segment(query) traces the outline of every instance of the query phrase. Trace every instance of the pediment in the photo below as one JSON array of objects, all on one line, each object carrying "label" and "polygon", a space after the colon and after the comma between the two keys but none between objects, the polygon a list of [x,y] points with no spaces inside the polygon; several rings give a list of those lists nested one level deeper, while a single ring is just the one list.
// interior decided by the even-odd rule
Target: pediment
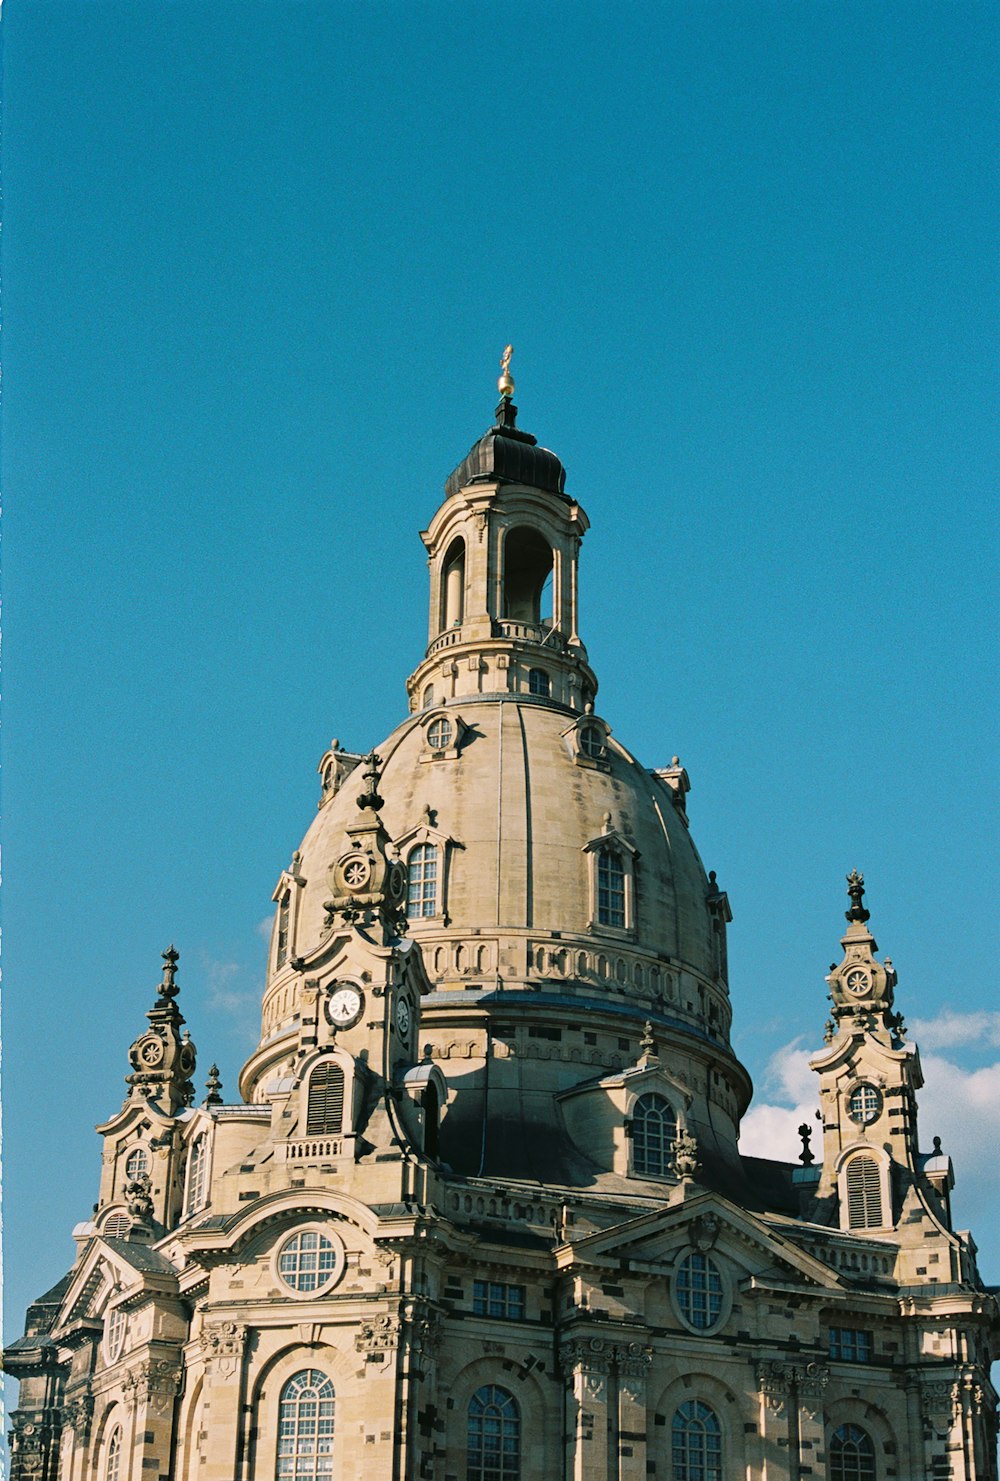
[{"label": "pediment", "polygon": [[174,1126],[176,1118],[165,1111],[154,1097],[138,1097],[130,1096],[123,1105],[120,1111],[106,1122],[97,1125],[96,1130],[101,1136],[113,1132],[120,1136],[145,1123],[145,1128],[163,1131]]},{"label": "pediment", "polygon": [[560,1270],[568,1271],[587,1265],[619,1267],[624,1260],[634,1269],[648,1267],[651,1273],[670,1268],[681,1249],[716,1249],[749,1276],[766,1283],[812,1285],[818,1290],[840,1290],[841,1283],[830,1269],[767,1225],[763,1220],[714,1193],[706,1192],[645,1214],[614,1227],[572,1239],[556,1253]]},{"label": "pediment", "polygon": [[125,1241],[110,1240],[95,1234],[66,1291],[55,1328],[60,1328],[77,1321],[89,1318],[101,1319],[111,1299],[132,1290],[137,1291],[150,1283],[162,1290],[165,1277],[173,1280],[175,1273],[166,1258],[147,1246],[136,1246],[130,1250]]},{"label": "pediment", "polygon": [[557,1095],[557,1099],[563,1101],[582,1095],[622,1088],[635,1095],[660,1088],[672,1102],[689,1108],[693,1098],[691,1088],[659,1064],[650,1064],[630,1066],[568,1088]]}]

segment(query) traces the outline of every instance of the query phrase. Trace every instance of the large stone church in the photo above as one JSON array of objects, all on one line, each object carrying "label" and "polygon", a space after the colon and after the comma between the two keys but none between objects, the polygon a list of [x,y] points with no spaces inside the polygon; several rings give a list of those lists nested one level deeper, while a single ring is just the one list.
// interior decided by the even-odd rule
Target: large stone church
[{"label": "large stone church", "polygon": [[919,1055],[895,1006],[896,974],[872,937],[862,877],[851,873],[826,1030],[817,990],[816,1096],[821,1115],[796,1164],[741,1156],[736,1143],[752,1085],[730,1045],[726,891],[703,866],[688,826],[688,776],[679,762],[650,770],[604,719],[582,635],[576,574],[588,518],[569,492],[561,460],[519,427],[506,362],[495,422],[451,473],[424,539],[430,574],[428,649],[408,684],[407,718],[366,757],[333,744],[319,762],[318,811],[277,882],[259,1041],[228,1100],[213,1065],[204,1095],[195,1089],[196,1053],[178,1003],[178,953],[170,947],[144,1027],[138,1001],[125,1100],[99,1129],[104,1158],[93,1216],[76,1226],[74,1267],[29,1308],[25,1335],[6,1349],[6,1369],[21,1382],[12,1435],[13,1481],[796,1481],[995,1480],[997,1303],[979,1278],[972,1236],[952,1228],[950,1158],[918,1140]]}]

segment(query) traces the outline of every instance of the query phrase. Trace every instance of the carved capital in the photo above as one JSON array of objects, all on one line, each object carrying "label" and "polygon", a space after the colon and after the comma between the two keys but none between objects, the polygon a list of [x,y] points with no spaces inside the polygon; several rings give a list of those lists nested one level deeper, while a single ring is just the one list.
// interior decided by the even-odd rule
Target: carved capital
[{"label": "carved capital", "polygon": [[180,1390],[183,1373],[180,1363],[174,1360],[158,1359],[128,1371],[122,1381],[125,1404],[132,1410],[143,1404],[157,1414],[165,1413]]},{"label": "carved capital", "polygon": [[401,1323],[397,1315],[387,1313],[367,1321],[363,1321],[355,1338],[355,1349],[372,1357],[396,1349],[399,1344]]},{"label": "carved capital", "polygon": [[66,1427],[72,1429],[80,1443],[85,1443],[89,1438],[93,1418],[94,1400],[91,1395],[81,1395],[66,1401],[63,1407],[63,1422]]},{"label": "carved capital", "polygon": [[205,1325],[200,1335],[200,1343],[205,1364],[215,1374],[224,1379],[229,1379],[238,1371],[246,1342],[247,1330],[245,1326],[234,1321],[224,1321]]}]

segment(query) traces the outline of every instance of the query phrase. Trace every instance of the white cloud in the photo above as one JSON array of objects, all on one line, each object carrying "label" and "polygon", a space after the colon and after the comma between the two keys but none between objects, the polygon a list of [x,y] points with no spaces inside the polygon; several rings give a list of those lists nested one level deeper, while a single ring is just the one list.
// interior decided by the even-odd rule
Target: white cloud
[{"label": "white cloud", "polygon": [[256,928],[257,935],[266,942],[270,942],[274,919],[273,914],[269,914],[260,921]]},{"label": "white cloud", "polygon": [[[996,1149],[1000,1142],[1000,1061],[967,1070],[949,1058],[933,1052],[920,1055],[926,1084],[918,1094],[918,1124],[922,1152],[931,1150],[934,1136],[941,1136],[942,1150],[953,1158],[956,1183],[952,1206],[956,1227],[970,1227],[980,1248],[986,1279],[996,1278],[1000,1264],[1000,1235],[994,1229],[996,1194]],[[802,1049],[800,1038],[785,1045],[771,1058],[762,1084],[766,1099],[754,1104],[742,1122],[740,1148],[744,1154],[797,1162],[801,1147],[797,1127],[805,1121],[814,1128],[812,1147],[819,1161],[822,1145],[821,1128],[815,1117],[818,1100],[818,1076],[807,1067],[811,1051]],[[949,1047],[969,1044],[975,1024],[975,1042],[992,1045],[989,1034],[998,1032],[999,1013],[957,1014],[947,1011],[921,1026],[920,1033],[928,1047],[936,1047],[935,1028]],[[916,1024],[912,1040],[919,1039]]]},{"label": "white cloud", "polygon": [[910,1026],[910,1037],[924,1049],[944,1049],[970,1046],[1000,1048],[1000,1012],[985,1010],[961,1013],[945,1008],[935,1018],[913,1020]]}]

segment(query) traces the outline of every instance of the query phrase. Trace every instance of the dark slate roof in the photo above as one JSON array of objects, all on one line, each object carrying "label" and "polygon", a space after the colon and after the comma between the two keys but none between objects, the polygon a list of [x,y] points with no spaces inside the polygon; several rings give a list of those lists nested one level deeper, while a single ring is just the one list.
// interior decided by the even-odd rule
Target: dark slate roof
[{"label": "dark slate roof", "polygon": [[496,411],[496,422],[473,446],[468,454],[449,476],[445,483],[446,498],[471,482],[496,480],[521,484],[544,491],[565,496],[565,469],[556,454],[539,446],[535,437],[518,429],[515,424],[517,409],[509,400],[502,400]]},{"label": "dark slate roof", "polygon": [[104,1238],[103,1241],[112,1251],[120,1256],[137,1271],[162,1274],[177,1275],[177,1269],[168,1259],[155,1250],[140,1244],[115,1238]]}]

